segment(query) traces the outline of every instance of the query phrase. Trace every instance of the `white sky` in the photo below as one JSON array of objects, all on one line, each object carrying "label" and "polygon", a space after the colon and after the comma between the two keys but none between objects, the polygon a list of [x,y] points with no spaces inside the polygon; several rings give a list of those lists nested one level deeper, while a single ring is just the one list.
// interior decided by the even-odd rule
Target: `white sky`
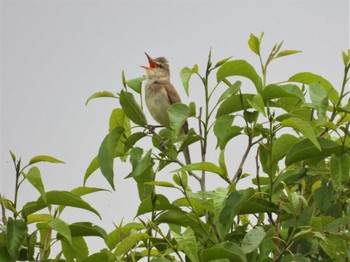
[{"label": "white sky", "polygon": [[[105,90],[116,92],[121,89],[121,70],[125,70],[127,78],[139,77],[145,72],[139,66],[147,63],[144,51],[155,57],[166,56],[170,61],[173,85],[177,86],[185,104],[193,100],[200,104],[201,92],[198,80],[191,81],[190,98],[185,96],[178,73],[185,66],[196,64],[203,70],[211,46],[214,61],[233,55],[238,59],[245,59],[254,65],[258,65],[257,57],[249,50],[247,43],[250,33],[260,34],[264,30],[263,50],[267,53],[275,43],[284,40],[284,48],[303,50],[301,54],[281,59],[271,65],[268,81],[273,82],[281,81],[298,72],[309,71],[322,75],[339,88],[342,77],[341,51],[349,48],[349,1],[344,1],[137,1],[14,1],[2,0],[1,5],[1,142],[0,151],[1,161],[0,192],[9,198],[13,197],[14,171],[9,153],[10,149],[26,163],[33,156],[41,154],[51,155],[66,161],[65,165],[39,164],[47,190],[57,189],[70,190],[82,184],[84,173],[91,160],[97,153],[100,144],[107,133],[109,114],[116,105],[112,99],[93,100],[86,108],[85,101],[94,92]],[[118,162],[116,166],[116,193],[99,193],[86,198],[103,216],[102,222],[84,211],[67,209],[64,218],[70,221],[91,220],[110,231],[113,227],[112,221],[118,224],[124,216],[125,222],[133,220],[139,202],[133,180],[123,180],[129,171],[128,167]],[[27,185],[23,185],[23,189],[20,193],[21,203],[38,198],[38,193]],[[227,161],[234,166],[242,154],[236,150],[245,146],[240,141],[232,146]],[[88,186],[110,188],[103,177],[96,173],[88,182]],[[209,189],[224,185],[216,179],[209,180]],[[161,180],[165,180],[170,174],[162,174]],[[247,165],[245,171],[255,170]],[[217,161],[214,153],[211,160]]]}]

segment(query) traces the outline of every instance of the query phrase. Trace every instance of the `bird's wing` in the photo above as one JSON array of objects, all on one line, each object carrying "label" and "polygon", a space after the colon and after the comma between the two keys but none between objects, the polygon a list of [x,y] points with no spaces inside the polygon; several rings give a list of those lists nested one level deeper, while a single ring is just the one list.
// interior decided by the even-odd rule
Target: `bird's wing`
[{"label": "bird's wing", "polygon": [[170,104],[181,103],[181,100],[179,95],[177,91],[173,85],[169,82],[169,83],[164,85],[164,87],[168,96],[168,97]]}]

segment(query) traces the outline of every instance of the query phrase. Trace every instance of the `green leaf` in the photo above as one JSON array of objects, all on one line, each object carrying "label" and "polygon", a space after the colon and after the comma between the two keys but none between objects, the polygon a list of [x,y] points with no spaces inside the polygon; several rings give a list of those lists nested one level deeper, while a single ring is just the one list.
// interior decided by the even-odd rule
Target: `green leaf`
[{"label": "green leaf", "polygon": [[316,83],[309,85],[310,96],[311,100],[316,107],[317,107],[318,119],[323,119],[325,118],[328,105],[328,96],[326,91],[320,84]]},{"label": "green leaf", "polygon": [[199,258],[198,255],[196,238],[193,231],[190,227],[187,227],[187,229],[181,235],[174,232],[172,232],[172,234],[179,245],[179,248],[183,250],[189,259],[194,262],[199,262]]},{"label": "green leaf", "polygon": [[137,102],[136,101],[132,93],[126,92],[123,89],[120,94],[120,104],[122,107],[125,113],[131,121],[138,125],[143,126],[147,125],[147,121],[145,116],[141,108]]},{"label": "green leaf", "polygon": [[196,65],[195,64],[191,70],[189,67],[185,67],[180,71],[180,75],[184,89],[185,89],[187,96],[189,95],[189,82],[191,78],[192,74],[197,73],[198,73],[198,66]]},{"label": "green leaf", "polygon": [[156,196],[150,196],[142,200],[141,204],[140,204],[137,212],[137,216],[138,216],[151,212],[156,211],[175,210],[181,210],[178,206],[171,204],[167,198],[163,195],[159,194],[154,195]]},{"label": "green leaf", "polygon": [[187,105],[180,103],[175,103],[177,104],[172,104],[168,109],[169,118],[170,122],[170,127],[174,133],[174,135],[178,134],[182,128],[187,119],[190,115],[190,111]]},{"label": "green leaf", "polygon": [[337,103],[339,99],[339,94],[329,81],[322,77],[323,76],[318,75],[308,72],[302,72],[304,73],[299,73],[294,75],[290,77],[288,81],[293,82],[297,82],[309,85],[316,83],[320,84],[323,88],[327,91],[329,99],[331,100],[333,104],[337,104]]},{"label": "green leaf", "polygon": [[15,220],[9,216],[6,227],[7,228],[6,243],[9,254],[12,260],[12,261],[16,261],[17,256],[18,257],[21,246],[27,234],[28,229],[26,223],[22,220],[17,219]]},{"label": "green leaf", "polygon": [[322,183],[321,187],[320,187],[313,192],[313,197],[318,207],[322,212],[326,212],[330,206],[331,204],[333,193],[333,188],[332,183],[327,183],[327,181],[322,181]]},{"label": "green leaf", "polygon": [[232,96],[233,95],[238,94],[236,93],[240,90],[242,83],[241,81],[236,81],[236,82],[229,86],[223,93],[218,100],[218,104],[219,103],[228,98]]},{"label": "green leaf", "polygon": [[98,162],[100,166],[101,171],[103,175],[109,183],[114,190],[114,167],[113,167],[115,155],[116,147],[121,136],[124,132],[124,128],[121,127],[117,127],[111,131],[110,132],[105,138],[102,143],[99,149],[98,156]]},{"label": "green leaf", "polygon": [[32,167],[25,176],[30,183],[38,190],[45,202],[46,199],[44,185],[41,177],[40,170],[36,167]]},{"label": "green leaf", "polygon": [[131,222],[123,226],[117,227],[116,229],[109,233],[105,239],[105,242],[106,244],[110,250],[114,249],[121,240],[127,236],[128,236],[136,231],[139,231],[145,229],[144,225],[140,224],[142,223]]},{"label": "green leaf", "polygon": [[241,262],[245,262],[247,261],[246,256],[242,251],[242,250],[237,244],[230,242],[222,242],[224,243],[217,244],[211,247],[206,249],[202,249],[200,253],[201,261],[204,262],[216,261],[220,259],[227,259],[230,261]]},{"label": "green leaf", "polygon": [[321,147],[318,141],[314,130],[310,123],[311,122],[309,122],[297,117],[291,117],[282,121],[282,125],[291,127],[300,132],[307,138],[320,150],[321,150]]},{"label": "green leaf", "polygon": [[221,66],[217,72],[217,81],[220,82],[224,80],[226,78],[230,76],[240,76],[245,77],[251,80],[254,84],[259,93],[262,89],[262,81],[260,77],[256,72],[254,68],[254,67],[244,60],[236,60],[228,62]]},{"label": "green leaf", "polygon": [[108,236],[107,235],[104,229],[96,225],[94,225],[90,222],[77,222],[69,225],[69,229],[73,238],[76,237],[96,236],[97,236],[104,239]]},{"label": "green leaf", "polygon": [[54,191],[56,190],[52,191],[46,192],[46,201],[45,203],[41,197],[37,200],[36,204],[40,206],[43,204],[45,208],[45,204],[50,205],[60,205],[74,207],[84,209],[90,211],[94,213],[100,218],[101,218],[99,214],[90,204],[86,202],[78,196],[70,192],[66,191]]},{"label": "green leaf", "polygon": [[42,162],[59,163],[64,163],[64,162],[53,157],[45,155],[39,155],[34,157],[30,160],[28,165],[31,165],[38,162]]},{"label": "green leaf", "polygon": [[172,182],[162,181],[153,181],[151,182],[147,182],[144,184],[155,186],[164,187],[173,188],[175,187],[174,184],[170,183]]},{"label": "green leaf", "polygon": [[324,158],[329,156],[333,154],[340,155],[342,152],[342,146],[335,142],[329,139],[323,138],[316,138],[320,146],[321,150],[319,150],[309,139],[305,139],[294,144],[287,153],[285,161],[285,164],[288,166],[299,161],[307,160],[311,159],[320,158]]},{"label": "green leaf", "polygon": [[242,251],[246,254],[247,254],[257,249],[265,237],[267,235],[262,227],[257,227],[253,229],[247,232],[247,233],[244,237],[242,243]]},{"label": "green leaf", "polygon": [[231,59],[233,56],[232,56],[225,58],[218,61],[213,68],[214,69],[219,67]]},{"label": "green leaf", "polygon": [[[344,66],[347,66],[350,60],[350,57],[343,51],[342,50],[342,55]],[[349,49],[350,50],[349,48],[348,53],[350,53]]]},{"label": "green leaf", "polygon": [[84,262],[104,262],[109,261],[109,258],[107,254],[102,251],[100,253],[96,253],[91,255],[85,259],[81,261]]},{"label": "green leaf", "polygon": [[149,238],[149,235],[145,233],[135,233],[135,234],[128,236],[122,240],[118,246],[117,247],[114,253],[115,256],[119,256],[123,255],[127,252],[134,246],[140,242],[140,241],[145,240]]},{"label": "green leaf", "polygon": [[[6,247],[7,246],[0,246],[0,261],[11,261],[11,258],[9,253]],[[13,261],[15,261],[14,259]]]},{"label": "green leaf", "polygon": [[70,191],[72,192],[72,193],[76,195],[81,196],[97,192],[106,191],[110,192],[109,191],[109,190],[101,188],[90,187],[82,186],[83,187],[78,187]]},{"label": "green leaf", "polygon": [[62,251],[65,257],[67,262],[69,262],[82,261],[88,257],[88,247],[83,237],[76,237],[72,239],[72,243],[68,245],[67,241],[61,241],[62,249]]},{"label": "green leaf", "polygon": [[57,232],[61,235],[67,240],[70,245],[72,244],[72,239],[71,232],[67,223],[62,220],[58,218],[55,218],[55,219],[49,222],[48,225],[49,227]]},{"label": "green leaf", "polygon": [[262,97],[259,93],[255,95],[252,100],[248,100],[248,102],[251,106],[262,114],[266,117],[265,109],[265,105]]},{"label": "green leaf", "polygon": [[83,184],[85,187],[88,178],[97,170],[100,166],[98,159],[98,156],[96,156],[90,163],[86,171],[84,176],[84,180]]},{"label": "green leaf", "polygon": [[250,100],[254,98],[254,94],[244,94],[240,95],[234,95],[228,98],[222,102],[218,109],[216,117],[217,118],[224,115],[229,114],[240,111],[242,110],[251,108],[251,106],[248,102],[248,100]]},{"label": "green leaf", "polygon": [[268,101],[274,99],[286,97],[292,97],[297,98],[301,101],[305,101],[304,95],[300,88],[296,85],[291,84],[283,85],[270,84],[265,87],[261,93],[262,96],[264,101]]},{"label": "green leaf", "polygon": [[173,171],[173,172],[192,171],[205,171],[215,173],[219,175],[227,181],[227,178],[225,172],[218,166],[210,162],[199,162],[197,163],[193,163],[185,166],[179,169]]},{"label": "green leaf", "polygon": [[285,50],[280,52],[279,52],[275,58],[278,58],[286,56],[291,55],[302,52],[298,50]]},{"label": "green leaf", "polygon": [[130,130],[130,121],[128,117],[126,115],[123,109],[119,108],[117,108],[113,110],[110,116],[109,123],[109,132],[117,127],[122,127],[126,130]]},{"label": "green leaf", "polygon": [[132,150],[131,153],[131,157],[134,158],[132,161],[133,170],[132,171],[127,177],[127,178],[134,177],[134,178],[142,175],[151,167],[155,164],[154,163],[151,157],[152,157],[152,150],[149,150],[141,159],[141,155],[135,154],[133,154],[137,152],[134,150]]},{"label": "green leaf", "polygon": [[105,97],[116,98],[116,96],[112,93],[108,91],[99,91],[101,92],[97,92],[90,96],[87,100],[85,104],[85,106],[86,104],[87,106],[90,101],[90,100],[98,98]]},{"label": "green leaf", "polygon": [[16,156],[11,150],[9,151],[12,159],[15,164],[16,160]]},{"label": "green leaf", "polygon": [[35,223],[40,222],[48,222],[53,220],[54,218],[52,215],[48,214],[30,214],[32,215],[28,215],[26,219],[27,224]]},{"label": "green leaf", "polygon": [[240,134],[241,134],[242,128],[237,126],[232,126],[233,120],[234,120],[234,116],[230,115],[223,115],[216,120],[214,126],[214,133],[217,138],[218,142],[217,143],[217,147],[219,146],[222,151],[226,146],[229,141],[234,137]]},{"label": "green leaf", "polygon": [[253,52],[259,56],[260,56],[260,42],[258,38],[258,37],[253,34],[250,34],[250,37],[248,41],[248,44],[250,48]]},{"label": "green leaf", "polygon": [[292,135],[288,134],[284,134],[282,135],[274,141],[272,151],[272,162],[275,163],[284,158],[286,155],[288,151],[298,140],[298,138]]},{"label": "green leaf", "polygon": [[147,78],[144,76],[140,77],[139,77],[132,79],[128,80],[125,82],[127,86],[128,86],[134,90],[136,92],[140,94],[141,92],[142,82]]},{"label": "green leaf", "polygon": [[350,157],[348,154],[344,154],[340,156],[337,156],[333,154],[330,159],[330,173],[333,185],[334,185],[335,189],[341,189],[341,183],[345,181],[348,181],[350,176]]}]

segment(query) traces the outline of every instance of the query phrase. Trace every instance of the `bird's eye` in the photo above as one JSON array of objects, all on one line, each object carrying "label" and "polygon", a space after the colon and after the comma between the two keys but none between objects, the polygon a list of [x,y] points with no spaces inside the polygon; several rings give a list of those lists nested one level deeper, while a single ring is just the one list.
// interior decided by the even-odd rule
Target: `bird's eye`
[{"label": "bird's eye", "polygon": [[157,67],[162,68],[163,68],[163,65],[161,64],[157,64]]}]

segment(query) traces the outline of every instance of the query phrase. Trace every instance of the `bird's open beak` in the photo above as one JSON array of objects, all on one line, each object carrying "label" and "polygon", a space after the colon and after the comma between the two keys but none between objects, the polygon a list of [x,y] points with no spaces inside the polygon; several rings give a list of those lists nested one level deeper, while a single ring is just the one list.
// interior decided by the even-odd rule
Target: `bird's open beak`
[{"label": "bird's open beak", "polygon": [[141,66],[141,67],[146,69],[147,70],[151,70],[155,68],[156,68],[157,65],[153,59],[145,52],[145,54],[147,57],[149,62],[149,66]]}]

